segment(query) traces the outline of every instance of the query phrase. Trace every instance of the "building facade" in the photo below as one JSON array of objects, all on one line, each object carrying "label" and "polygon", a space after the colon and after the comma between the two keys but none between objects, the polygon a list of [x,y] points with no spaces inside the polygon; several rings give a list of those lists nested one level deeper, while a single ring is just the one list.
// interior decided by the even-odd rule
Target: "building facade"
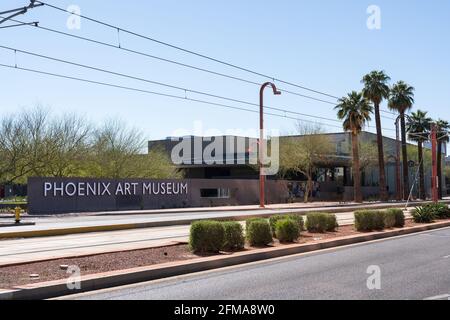
[{"label": "building facade", "polygon": [[[183,173],[186,179],[245,180],[257,180],[259,176],[257,161],[258,140],[253,138],[234,136],[202,137],[191,136],[182,138],[168,138],[164,140],[152,141],[148,142],[148,149],[161,148],[173,159],[177,159],[175,164]],[[332,133],[325,135],[333,147],[327,158],[330,160],[320,164],[313,178],[317,186],[316,191],[312,196],[317,200],[351,201],[353,197],[352,164],[352,146],[350,133]],[[377,199],[379,194],[379,177],[376,135],[368,132],[362,132],[360,136],[360,150],[362,169],[362,185],[363,195],[366,200]],[[397,187],[396,183],[397,159],[397,140],[385,137],[384,142],[387,186],[390,197],[395,199]],[[301,175],[285,177],[275,175],[267,178],[271,180],[288,180],[288,184],[293,197],[302,197],[301,190],[307,179]],[[412,197],[417,196],[418,192],[418,164],[410,160],[410,186],[412,186]],[[426,165],[425,176],[427,195],[431,195],[431,167]],[[278,138],[280,146],[288,138],[300,141],[304,136],[283,136]],[[415,146],[410,144],[410,149],[414,151]],[[447,188],[444,181],[443,188]]]}]

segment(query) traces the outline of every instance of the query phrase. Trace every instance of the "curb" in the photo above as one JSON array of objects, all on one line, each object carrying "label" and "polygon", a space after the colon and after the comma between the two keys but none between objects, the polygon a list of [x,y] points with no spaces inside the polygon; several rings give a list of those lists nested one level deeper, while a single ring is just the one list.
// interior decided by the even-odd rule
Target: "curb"
[{"label": "curb", "polygon": [[15,223],[6,223],[0,222],[0,228],[11,228],[21,226],[33,226],[37,223],[33,222],[20,222],[19,224]]},{"label": "curb", "polygon": [[[212,220],[238,220],[240,221],[255,217],[268,218],[272,216],[288,210],[291,212],[296,209],[273,209],[273,212],[264,214],[256,215],[229,216],[210,218],[188,219],[161,221],[148,222],[125,224],[105,225],[65,228],[57,229],[37,230],[10,232],[4,232],[0,233],[0,239],[24,238],[45,237],[87,233],[100,232],[115,231],[146,228],[184,225],[188,225],[195,221]],[[338,208],[325,211],[323,207],[307,209],[303,212],[298,212],[302,214],[313,212],[341,213],[354,211],[355,207],[359,209],[372,207],[375,209],[402,208],[406,205],[405,204],[390,204],[376,204],[367,206],[358,205],[348,206],[344,208]],[[419,203],[410,203],[409,207],[414,207]],[[444,203],[450,204],[450,200],[442,201]],[[422,202],[419,204],[426,204],[431,202]]]},{"label": "curb", "polygon": [[81,290],[71,290],[67,288],[66,280],[60,280],[24,286],[18,286],[10,290],[0,291],[0,300],[31,300],[46,299],[121,286],[188,274],[270,259],[315,251],[393,237],[450,227],[450,221],[431,224],[404,229],[400,229],[383,232],[375,232],[370,234],[349,236],[334,240],[311,244],[295,244],[282,247],[261,249],[250,252],[241,252],[225,257],[211,257],[192,260],[188,262],[169,263],[160,265],[123,270],[91,275],[81,277]]}]

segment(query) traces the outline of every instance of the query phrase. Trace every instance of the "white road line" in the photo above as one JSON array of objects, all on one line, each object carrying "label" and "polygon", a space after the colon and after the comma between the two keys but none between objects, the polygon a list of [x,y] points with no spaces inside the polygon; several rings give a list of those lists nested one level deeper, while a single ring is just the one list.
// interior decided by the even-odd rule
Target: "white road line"
[{"label": "white road line", "polygon": [[433,297],[426,298],[423,300],[442,300],[446,299],[450,300],[450,294],[444,294],[442,295],[435,296]]}]

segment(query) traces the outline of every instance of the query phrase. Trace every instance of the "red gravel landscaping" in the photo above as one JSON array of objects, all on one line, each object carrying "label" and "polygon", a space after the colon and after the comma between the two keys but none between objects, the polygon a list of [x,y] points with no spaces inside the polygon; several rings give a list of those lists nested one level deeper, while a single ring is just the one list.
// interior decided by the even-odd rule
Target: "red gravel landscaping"
[{"label": "red gravel landscaping", "polygon": [[[171,262],[192,260],[201,257],[189,251],[188,245],[183,244],[172,246],[157,248],[102,254],[76,258],[70,258],[24,264],[6,267],[0,267],[0,288],[4,289],[11,288],[15,286],[69,278],[69,274],[60,268],[61,265],[78,266],[82,275],[86,275],[153,265]],[[337,232],[332,232],[321,234],[315,233],[303,232],[298,242],[299,244],[307,243],[322,242],[327,240],[359,234],[352,225],[350,226],[341,226]],[[406,222],[406,228],[422,225],[408,220]],[[30,274],[38,274],[40,278],[34,279],[30,278]],[[276,241],[272,245],[276,247],[284,245]],[[254,248],[247,247],[245,250],[253,250]]]}]

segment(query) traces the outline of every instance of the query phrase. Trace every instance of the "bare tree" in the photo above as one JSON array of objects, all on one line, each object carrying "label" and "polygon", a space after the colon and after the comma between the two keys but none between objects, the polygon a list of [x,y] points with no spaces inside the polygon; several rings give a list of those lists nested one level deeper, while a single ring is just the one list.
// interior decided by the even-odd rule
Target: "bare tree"
[{"label": "bare tree", "polygon": [[137,176],[136,155],[141,154],[144,148],[145,144],[141,133],[135,129],[129,129],[125,124],[118,120],[109,120],[100,128],[94,131],[91,151],[89,157],[90,167],[88,170],[91,176],[100,177],[116,178],[133,177]]},{"label": "bare tree", "polygon": [[60,119],[55,119],[50,126],[47,139],[47,148],[50,152],[47,154],[48,158],[46,162],[45,171],[46,175],[58,177],[64,177],[80,175],[82,171],[89,154],[90,144],[90,137],[92,130],[90,125],[85,119],[74,114],[66,114]]},{"label": "bare tree", "polygon": [[377,166],[378,164],[378,151],[377,147],[376,142],[368,141],[361,141],[359,145],[360,153],[360,168],[361,172],[369,168],[373,168]]},{"label": "bare tree", "polygon": [[155,179],[182,178],[183,174],[173,165],[169,156],[162,148],[153,148],[148,154],[144,155],[139,155],[139,172],[137,177],[142,178],[148,178]]},{"label": "bare tree", "polygon": [[317,125],[306,124],[299,122],[296,127],[296,131],[299,136],[293,136],[285,138],[280,141],[280,166],[281,174],[285,176],[287,172],[299,173],[304,175],[307,179],[304,201],[308,202],[310,193],[312,189],[313,180],[313,176],[319,167],[329,161],[329,157],[333,152],[334,148],[329,137],[325,135],[321,127]]},{"label": "bare tree", "polygon": [[35,174],[38,175],[46,165],[45,160],[49,151],[47,142],[47,122],[48,112],[40,107],[30,110],[24,110],[20,113],[4,118],[2,121],[0,132],[0,139],[1,165],[2,169],[0,170],[1,180],[8,183],[15,182],[24,182],[27,176]]},{"label": "bare tree", "polygon": [[140,132],[117,120],[107,121],[101,128],[94,129],[85,119],[74,114],[70,114],[59,117],[50,117],[48,111],[40,107],[25,109],[18,113],[0,119],[0,183],[26,183],[27,178],[31,176],[76,177],[133,178],[177,178],[181,176],[170,160],[169,156],[162,150],[152,150],[149,154],[145,154],[145,143]]}]

